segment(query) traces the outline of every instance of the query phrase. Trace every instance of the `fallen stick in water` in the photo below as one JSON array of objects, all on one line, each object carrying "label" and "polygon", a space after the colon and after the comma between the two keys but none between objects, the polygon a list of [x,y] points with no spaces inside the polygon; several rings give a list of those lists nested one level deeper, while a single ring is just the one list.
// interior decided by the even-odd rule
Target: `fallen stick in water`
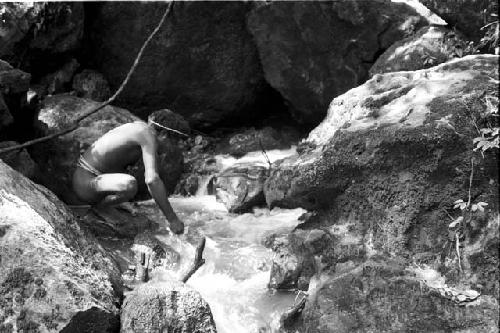
[{"label": "fallen stick in water", "polygon": [[193,264],[181,280],[181,281],[185,283],[205,262],[205,259],[202,258],[202,256],[205,246],[206,239],[207,238],[203,237],[197,247]]}]

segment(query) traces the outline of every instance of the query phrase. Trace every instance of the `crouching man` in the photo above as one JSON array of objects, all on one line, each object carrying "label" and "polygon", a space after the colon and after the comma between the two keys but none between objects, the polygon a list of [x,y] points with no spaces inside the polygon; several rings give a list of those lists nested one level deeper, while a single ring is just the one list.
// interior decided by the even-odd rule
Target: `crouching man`
[{"label": "crouching man", "polygon": [[135,163],[142,157],[145,169],[145,181],[152,197],[158,205],[168,221],[171,231],[177,234],[184,233],[184,224],[175,213],[170,205],[164,183],[159,176],[157,162],[158,135],[166,134],[177,137],[189,137],[183,131],[190,129],[186,125],[182,126],[179,121],[172,121],[172,111],[166,110],[159,110],[150,115],[147,123],[140,121],[125,124],[113,129],[106,133],[88,148],[80,157],[73,178],[73,188],[78,197],[86,203],[99,206],[114,205],[128,201],[134,197],[137,191],[137,180],[132,176],[125,173],[126,167]]}]

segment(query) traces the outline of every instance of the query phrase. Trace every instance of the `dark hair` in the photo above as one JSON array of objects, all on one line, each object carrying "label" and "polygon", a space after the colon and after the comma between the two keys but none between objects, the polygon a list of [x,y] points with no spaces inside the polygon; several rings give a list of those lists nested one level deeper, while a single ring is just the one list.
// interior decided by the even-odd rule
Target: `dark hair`
[{"label": "dark hair", "polygon": [[[148,116],[148,120],[161,125],[155,127],[159,132],[175,136],[183,137],[187,137],[190,133],[190,127],[187,121],[180,115],[168,109],[162,109],[152,113]],[[167,128],[169,129],[162,128],[162,126]]]}]

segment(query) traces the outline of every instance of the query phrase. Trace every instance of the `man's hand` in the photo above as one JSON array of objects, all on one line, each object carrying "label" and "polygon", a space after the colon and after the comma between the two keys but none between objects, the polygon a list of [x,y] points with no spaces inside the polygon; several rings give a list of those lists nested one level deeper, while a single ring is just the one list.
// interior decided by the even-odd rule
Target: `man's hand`
[{"label": "man's hand", "polygon": [[182,234],[184,231],[184,223],[179,219],[175,219],[171,221],[169,221],[170,226],[170,230],[176,234]]}]

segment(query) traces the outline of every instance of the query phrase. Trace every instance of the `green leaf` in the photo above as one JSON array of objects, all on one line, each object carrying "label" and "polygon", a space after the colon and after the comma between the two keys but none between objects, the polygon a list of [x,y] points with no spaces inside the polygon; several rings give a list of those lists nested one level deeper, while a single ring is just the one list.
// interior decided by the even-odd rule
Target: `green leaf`
[{"label": "green leaf", "polygon": [[459,217],[449,224],[448,228],[453,228],[459,224],[463,221],[463,217],[461,216]]}]

